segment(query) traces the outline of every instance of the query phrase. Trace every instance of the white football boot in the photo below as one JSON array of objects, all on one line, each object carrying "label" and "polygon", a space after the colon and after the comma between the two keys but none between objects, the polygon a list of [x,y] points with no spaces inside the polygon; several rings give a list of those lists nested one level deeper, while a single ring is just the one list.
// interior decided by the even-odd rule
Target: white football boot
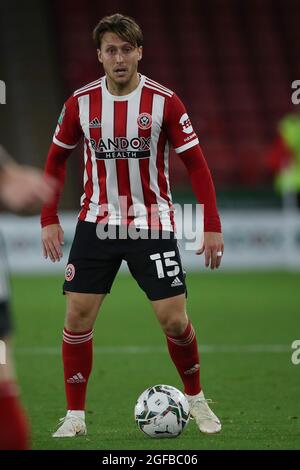
[{"label": "white football boot", "polygon": [[221,431],[221,423],[219,419],[212,411],[208,405],[212,400],[205,398],[202,390],[198,395],[194,396],[190,396],[186,395],[188,401],[190,406],[190,413],[191,417],[195,420],[200,431],[204,433],[211,434],[217,433]]},{"label": "white football boot", "polygon": [[68,411],[67,415],[59,420],[60,425],[56,432],[52,434],[52,437],[58,438],[67,437],[72,437],[85,435],[87,434],[87,430],[84,418],[84,416],[78,416],[79,413]]}]

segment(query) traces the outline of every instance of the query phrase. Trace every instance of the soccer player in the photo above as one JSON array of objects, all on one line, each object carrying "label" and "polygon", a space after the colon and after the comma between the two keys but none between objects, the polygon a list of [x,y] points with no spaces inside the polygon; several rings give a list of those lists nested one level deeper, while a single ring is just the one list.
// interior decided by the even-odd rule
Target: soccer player
[{"label": "soccer player", "polygon": [[[216,433],[221,430],[221,423],[209,407],[200,386],[199,357],[195,332],[186,312],[186,286],[175,234],[168,170],[168,152],[170,143],[187,168],[193,189],[199,202],[204,204],[204,242],[197,254],[205,253],[205,264],[213,269],[219,267],[224,246],[212,179],[184,105],[173,91],[138,72],[138,64],[142,57],[142,31],[133,19],[119,14],[102,18],[93,31],[98,58],[104,69],[105,75],[77,90],[64,104],[46,162],[46,173],[60,179],[63,185],[67,158],[83,136],[84,142],[84,189],[78,223],[67,266],[63,288],[67,303],[62,350],[67,408],[67,413],[53,437],[69,437],[86,434],[85,411],[86,388],[92,367],[92,349],[93,327],[99,309],[114,280],[122,260],[126,260],[131,273],[148,297],[165,334],[170,355],[181,377],[192,414],[201,432]],[[62,258],[63,231],[57,215],[58,197],[56,203],[44,207],[41,216],[43,253],[54,262]],[[140,228],[142,234],[156,233],[148,238],[121,237],[123,227]],[[106,232],[109,238],[102,236]]]},{"label": "soccer player", "polygon": [[[0,344],[1,351],[5,357],[1,359],[5,362],[0,364],[0,450],[24,450],[28,448],[29,442],[29,434],[27,421],[18,398],[18,390],[11,357],[11,335],[12,327],[10,310],[8,272],[3,241],[0,234]],[[16,164],[0,144],[0,204],[14,212],[38,210],[44,204],[53,198],[55,190],[55,184],[50,178],[46,177],[38,170]]]}]

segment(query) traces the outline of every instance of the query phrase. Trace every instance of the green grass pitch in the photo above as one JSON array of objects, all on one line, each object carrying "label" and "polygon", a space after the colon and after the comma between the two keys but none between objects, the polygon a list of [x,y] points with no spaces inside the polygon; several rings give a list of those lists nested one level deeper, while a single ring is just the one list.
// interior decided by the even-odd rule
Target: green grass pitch
[{"label": "green grass pitch", "polygon": [[188,275],[188,313],[196,329],[201,355],[201,380],[206,397],[216,402],[212,407],[224,424],[220,435],[203,435],[197,430],[194,422],[190,422],[183,434],[175,439],[151,439],[138,430],[133,419],[133,410],[136,398],[147,387],[160,383],[170,384],[181,389],[181,384],[175,368],[168,357],[164,336],[145,296],[130,277],[122,274],[118,275],[111,293],[106,299],[97,320],[94,340],[95,350],[93,371],[88,388],[87,413],[88,436],[71,439],[53,439],[50,434],[56,429],[57,421],[66,412],[60,351],[65,299],[61,294],[61,277],[15,276],[12,281],[16,329],[15,342],[15,357],[23,401],[31,420],[33,449],[142,449],[146,450],[243,449],[300,449],[300,365],[292,365],[291,358],[293,341],[300,338],[300,275],[295,273],[234,273],[208,272]]}]

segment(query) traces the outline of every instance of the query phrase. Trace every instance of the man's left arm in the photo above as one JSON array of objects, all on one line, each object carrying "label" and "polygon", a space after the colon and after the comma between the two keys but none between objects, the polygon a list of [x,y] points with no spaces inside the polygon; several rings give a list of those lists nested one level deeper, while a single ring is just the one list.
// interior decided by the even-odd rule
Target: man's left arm
[{"label": "man's left arm", "polygon": [[219,267],[224,249],[224,243],[222,235],[221,224],[217,208],[215,189],[209,169],[200,147],[198,137],[194,131],[189,117],[183,104],[176,94],[173,94],[172,98],[166,103],[164,124],[169,139],[177,153],[186,167],[189,174],[192,187],[196,197],[199,203],[204,205],[204,238],[202,246],[196,253],[199,255],[205,252],[205,265],[213,269]]},{"label": "man's left arm", "polygon": [[202,246],[196,253],[198,255],[205,253],[205,263],[206,267],[217,268],[220,266],[222,255],[224,251],[224,243],[223,239],[220,219],[217,208],[215,190],[210,171],[203,155],[199,143],[197,145],[179,154],[180,158],[186,167],[188,172],[193,190],[198,202],[204,206],[204,238]]}]

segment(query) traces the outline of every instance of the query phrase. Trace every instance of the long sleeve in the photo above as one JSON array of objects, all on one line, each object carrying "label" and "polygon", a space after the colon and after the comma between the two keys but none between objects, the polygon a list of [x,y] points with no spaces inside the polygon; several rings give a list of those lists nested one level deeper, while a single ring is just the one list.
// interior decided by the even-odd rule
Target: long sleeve
[{"label": "long sleeve", "polygon": [[215,190],[210,171],[206,161],[201,150],[200,145],[197,145],[179,154],[179,156],[186,167],[188,172],[193,190],[199,203],[204,204],[204,232],[221,232],[221,224],[217,208]]},{"label": "long sleeve", "polygon": [[71,96],[64,105],[61,113],[58,122],[53,138],[53,142],[50,147],[46,162],[45,173],[53,177],[59,181],[59,186],[54,199],[50,205],[46,205],[42,208],[41,215],[41,223],[42,227],[52,224],[59,224],[58,211],[58,206],[61,193],[64,185],[66,170],[66,162],[68,157],[72,151],[77,145],[82,135],[82,129],[80,125],[78,103],[76,97]]},{"label": "long sleeve", "polygon": [[199,203],[204,204],[204,230],[207,232],[221,232],[221,225],[216,203],[216,196],[214,186],[209,169],[200,147],[198,139],[184,105],[175,93],[171,97],[167,102],[165,110],[164,125],[168,138],[174,149],[185,165],[189,174],[193,190]]},{"label": "long sleeve", "polygon": [[58,211],[58,206],[61,193],[64,185],[66,170],[66,161],[72,150],[63,148],[53,143],[52,143],[49,150],[46,162],[45,170],[45,174],[53,177],[59,182],[59,186],[53,199],[50,205],[44,205],[41,212],[41,223],[42,227],[53,224],[59,224]]}]

